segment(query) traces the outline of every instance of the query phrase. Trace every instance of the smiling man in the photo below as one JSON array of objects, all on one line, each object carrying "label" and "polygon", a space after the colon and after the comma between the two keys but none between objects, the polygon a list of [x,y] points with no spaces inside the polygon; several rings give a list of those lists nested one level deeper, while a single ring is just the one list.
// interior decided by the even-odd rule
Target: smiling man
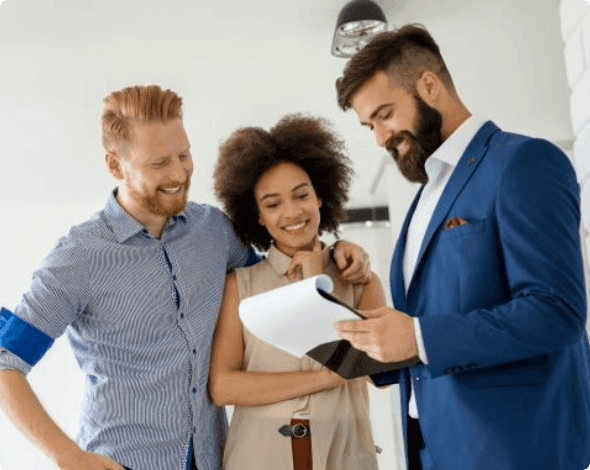
[{"label": "smiling man", "polygon": [[[182,123],[181,98],[175,93],[154,85],[130,87],[110,94],[104,101],[102,136],[108,170],[118,183],[103,209],[86,222],[72,228],[47,257],[13,313],[3,308],[0,314],[0,404],[13,423],[62,470],[196,470],[220,470],[226,423],[224,412],[213,405],[206,391],[212,337],[220,306],[227,271],[258,260],[258,255],[239,241],[225,215],[214,207],[187,201],[193,166],[189,142]],[[86,379],[78,439],[73,442],[44,411],[25,377],[57,337],[65,332]],[[353,244],[337,244],[334,253],[342,268],[348,264],[341,276],[353,281],[367,278],[367,261]]]},{"label": "smiling man", "polygon": [[371,130],[378,145],[388,150],[406,179],[421,184],[398,239],[391,266],[391,288],[394,307],[363,312],[370,319],[339,324],[340,335],[382,362],[414,361],[413,366],[381,375],[381,384],[399,382],[409,470],[519,470],[528,469],[583,470],[590,464],[590,354],[586,330],[586,298],[579,232],[580,216],[579,188],[569,159],[548,141],[504,132],[491,122],[472,115],[460,99],[436,42],[423,27],[408,25],[398,30],[377,35],[348,64],[337,84],[339,104],[344,110],[352,107],[361,124]]},{"label": "smiling man", "polygon": [[155,238],[161,238],[165,222],[183,211],[187,204],[188,194],[193,167],[189,143],[181,119],[176,118],[160,122],[135,123],[130,130],[130,136],[135,145],[121,145],[110,148],[106,155],[106,161],[109,171],[120,183],[116,198],[120,205],[142,222]]}]

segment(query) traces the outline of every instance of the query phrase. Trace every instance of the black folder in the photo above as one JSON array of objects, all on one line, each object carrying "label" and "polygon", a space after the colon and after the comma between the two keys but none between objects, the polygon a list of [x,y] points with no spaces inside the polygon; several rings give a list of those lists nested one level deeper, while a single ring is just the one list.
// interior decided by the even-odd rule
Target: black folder
[{"label": "black folder", "polygon": [[[340,340],[322,344],[307,352],[307,355],[322,364],[342,377],[346,379],[351,379],[394,370],[413,365],[417,362],[417,359],[406,360],[408,361],[383,363],[371,358],[364,352],[356,349],[346,340]],[[334,302],[344,307],[352,312],[360,318],[365,318],[359,312],[345,304],[332,295],[323,291],[318,288],[318,293],[327,300]]]}]

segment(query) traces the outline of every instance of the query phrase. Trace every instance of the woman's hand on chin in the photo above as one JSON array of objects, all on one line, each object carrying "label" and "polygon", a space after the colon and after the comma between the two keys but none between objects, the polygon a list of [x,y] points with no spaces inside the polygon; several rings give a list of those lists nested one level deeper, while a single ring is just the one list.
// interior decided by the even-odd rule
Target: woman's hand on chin
[{"label": "woman's hand on chin", "polygon": [[303,250],[299,251],[293,256],[291,264],[287,272],[288,278],[293,281],[300,280],[315,276],[324,272],[329,260],[329,248],[323,248],[318,235],[314,239],[312,250]]}]

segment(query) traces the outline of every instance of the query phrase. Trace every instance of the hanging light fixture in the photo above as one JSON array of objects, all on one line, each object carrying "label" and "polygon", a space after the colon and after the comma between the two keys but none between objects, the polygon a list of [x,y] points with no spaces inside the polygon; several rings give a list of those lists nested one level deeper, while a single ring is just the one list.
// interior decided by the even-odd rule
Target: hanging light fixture
[{"label": "hanging light fixture", "polygon": [[374,35],[380,32],[387,30],[387,20],[382,10],[377,4],[370,0],[353,0],[344,6],[338,17],[331,50],[332,55],[339,57],[350,57],[357,53],[370,39]]}]

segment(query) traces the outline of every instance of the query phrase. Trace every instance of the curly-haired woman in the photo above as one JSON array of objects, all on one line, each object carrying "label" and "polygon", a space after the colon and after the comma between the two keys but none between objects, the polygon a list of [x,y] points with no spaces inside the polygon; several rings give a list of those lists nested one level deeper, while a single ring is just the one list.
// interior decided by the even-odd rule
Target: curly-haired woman
[{"label": "curly-haired woman", "polygon": [[246,469],[269,470],[332,469],[377,470],[375,450],[370,428],[367,384],[363,379],[345,380],[308,357],[296,358],[257,339],[241,324],[238,314],[238,303],[244,298],[285,285],[296,280],[324,273],[331,277],[335,285],[334,294],[349,305],[362,309],[372,309],[385,305],[383,289],[375,274],[367,285],[347,285],[338,274],[338,268],[329,258],[319,239],[324,231],[337,234],[338,224],[346,218],[344,208],[352,171],[341,140],[335,136],[324,120],[300,115],[291,115],[285,117],[268,132],[259,128],[243,128],[236,131],[221,145],[215,173],[215,189],[238,235],[244,242],[269,251],[267,259],[254,266],[240,269],[228,276],[221,310],[214,337],[209,383],[210,396],[218,406],[235,405],[224,457],[224,470]]}]

